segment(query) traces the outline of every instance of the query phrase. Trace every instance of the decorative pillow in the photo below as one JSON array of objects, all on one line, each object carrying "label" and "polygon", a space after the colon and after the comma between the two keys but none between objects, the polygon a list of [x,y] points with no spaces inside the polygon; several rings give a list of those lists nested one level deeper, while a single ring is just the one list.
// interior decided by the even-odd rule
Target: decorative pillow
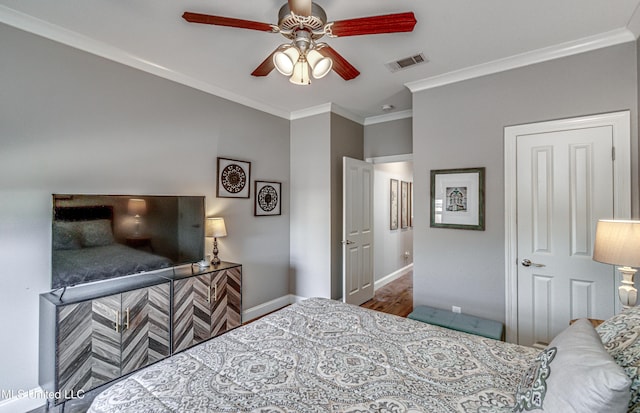
[{"label": "decorative pillow", "polygon": [[111,222],[108,220],[94,220],[90,221],[84,221],[78,222],[81,231],[82,239],[82,245],[85,247],[93,247],[109,245],[114,243],[114,239],[111,226]]},{"label": "decorative pillow", "polygon": [[53,221],[52,230],[52,242],[54,250],[68,250],[81,248],[81,235],[77,223],[73,222],[57,221]]},{"label": "decorative pillow", "polygon": [[598,412],[619,413],[627,412],[629,401],[629,388],[631,381],[622,369],[605,350],[597,333],[589,321],[581,318],[552,340],[548,347],[539,354],[523,377],[516,393],[516,405],[512,408],[514,412],[530,411],[552,413],[571,413]]},{"label": "decorative pillow", "polygon": [[597,327],[597,331],[600,335],[606,351],[611,355],[617,364],[621,366],[632,381],[631,388],[631,397],[629,407],[629,411],[640,411],[640,307],[637,306],[626,309],[610,318]]}]

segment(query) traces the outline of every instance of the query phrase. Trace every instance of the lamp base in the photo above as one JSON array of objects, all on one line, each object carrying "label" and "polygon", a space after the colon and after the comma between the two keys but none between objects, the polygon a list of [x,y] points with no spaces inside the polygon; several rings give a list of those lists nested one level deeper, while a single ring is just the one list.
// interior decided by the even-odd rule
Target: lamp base
[{"label": "lamp base", "polygon": [[637,290],[634,286],[634,282],[633,278],[637,270],[633,268],[624,266],[626,267],[618,267],[618,269],[622,275],[622,285],[618,287],[619,298],[624,308],[627,308],[635,306],[637,301]]},{"label": "lamp base", "polygon": [[217,238],[214,238],[213,249],[213,257],[211,261],[211,264],[215,266],[219,265],[221,262],[221,261],[218,257],[218,251],[219,253],[217,246]]}]

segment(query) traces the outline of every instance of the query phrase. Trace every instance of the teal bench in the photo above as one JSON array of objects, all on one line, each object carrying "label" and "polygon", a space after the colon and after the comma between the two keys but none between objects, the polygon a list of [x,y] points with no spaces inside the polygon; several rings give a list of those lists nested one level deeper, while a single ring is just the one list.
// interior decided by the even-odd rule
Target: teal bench
[{"label": "teal bench", "polygon": [[452,312],[427,306],[417,306],[407,317],[411,319],[451,329],[497,340],[503,340],[504,336],[504,326],[501,322],[481,318],[465,314]]}]

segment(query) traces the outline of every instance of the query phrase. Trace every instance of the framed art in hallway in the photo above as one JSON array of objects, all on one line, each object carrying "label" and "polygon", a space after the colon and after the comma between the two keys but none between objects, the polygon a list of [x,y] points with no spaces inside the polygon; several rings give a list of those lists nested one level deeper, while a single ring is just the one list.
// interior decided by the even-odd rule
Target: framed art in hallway
[{"label": "framed art in hallway", "polygon": [[409,227],[409,183],[401,180],[400,187],[401,185],[400,196],[400,226],[403,230]]},{"label": "framed art in hallway", "polygon": [[281,215],[281,182],[255,181],[255,193],[254,216],[266,216]]},{"label": "framed art in hallway", "polygon": [[449,169],[443,170],[432,170],[430,179],[431,221],[430,227],[477,230],[485,230],[485,167],[480,168]]},{"label": "framed art in hallway", "polygon": [[217,162],[216,196],[220,198],[249,198],[250,194],[250,172],[251,164],[250,162],[218,157]]},{"label": "framed art in hallway", "polygon": [[395,179],[391,179],[390,182],[390,230],[398,230],[398,204],[399,200],[398,197],[399,181]]}]

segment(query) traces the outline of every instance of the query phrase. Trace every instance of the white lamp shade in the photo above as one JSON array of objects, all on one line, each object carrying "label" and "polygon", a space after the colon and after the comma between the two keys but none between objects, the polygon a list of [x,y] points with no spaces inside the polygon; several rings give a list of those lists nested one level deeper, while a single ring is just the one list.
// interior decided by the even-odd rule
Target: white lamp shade
[{"label": "white lamp shade", "polygon": [[273,56],[273,62],[276,69],[282,74],[288,76],[292,74],[294,70],[294,66],[299,59],[300,54],[296,47],[290,46],[285,49],[277,52]]},{"label": "white lamp shade", "polygon": [[312,50],[307,53],[307,60],[311,68],[313,77],[319,79],[327,75],[331,71],[333,61],[329,58],[324,56],[316,50]]},{"label": "white lamp shade", "polygon": [[309,69],[309,65],[307,61],[300,60],[295,64],[292,76],[290,78],[290,82],[299,85],[310,85]]},{"label": "white lamp shade", "polygon": [[207,218],[205,229],[205,237],[211,237],[218,238],[227,236],[226,226],[223,218],[217,217]]},{"label": "white lamp shade", "polygon": [[143,199],[129,199],[127,207],[127,210],[130,215],[133,215],[138,216],[146,214],[147,209],[146,206],[146,201]]},{"label": "white lamp shade", "polygon": [[622,266],[636,267],[640,267],[640,221],[616,220],[599,220],[597,224],[593,260],[604,263]]}]

